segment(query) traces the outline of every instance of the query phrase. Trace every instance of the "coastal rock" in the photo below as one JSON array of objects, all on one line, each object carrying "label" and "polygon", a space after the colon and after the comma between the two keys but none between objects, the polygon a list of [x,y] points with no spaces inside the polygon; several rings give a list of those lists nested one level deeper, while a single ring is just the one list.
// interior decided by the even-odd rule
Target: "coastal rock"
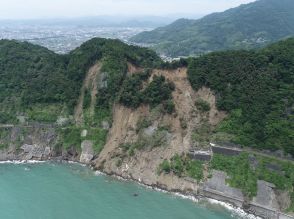
[{"label": "coastal rock", "polygon": [[[25,160],[29,160],[33,158],[41,159],[45,153],[46,150],[45,149],[43,146],[35,144],[34,145],[30,145],[24,144],[26,145],[21,146],[21,148],[25,154]],[[50,147],[49,149],[49,154],[50,152]],[[46,153],[48,153],[48,148],[47,151]]]},{"label": "coastal rock", "polygon": [[47,158],[49,156],[51,152],[51,148],[50,147],[46,147],[44,153],[44,154]]},{"label": "coastal rock", "polygon": [[93,159],[94,155],[93,145],[93,141],[85,140],[84,140],[81,145],[82,152],[80,158],[80,162],[82,163],[89,164],[92,159]]}]

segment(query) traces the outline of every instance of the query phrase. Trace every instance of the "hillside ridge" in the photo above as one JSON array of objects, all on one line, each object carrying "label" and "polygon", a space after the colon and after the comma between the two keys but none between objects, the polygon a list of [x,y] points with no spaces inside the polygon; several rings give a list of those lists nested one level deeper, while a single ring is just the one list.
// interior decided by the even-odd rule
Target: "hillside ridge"
[{"label": "hillside ridge", "polygon": [[172,57],[187,56],[196,56],[213,51],[232,49],[248,49],[264,47],[269,44],[294,35],[294,17],[293,13],[294,9],[294,2],[290,0],[259,0],[248,4],[244,4],[236,8],[233,8],[223,12],[210,14],[200,19],[196,20],[180,19],[169,25],[158,28],[152,31],[140,33],[132,38],[131,41],[140,44],[149,46],[160,54]]}]

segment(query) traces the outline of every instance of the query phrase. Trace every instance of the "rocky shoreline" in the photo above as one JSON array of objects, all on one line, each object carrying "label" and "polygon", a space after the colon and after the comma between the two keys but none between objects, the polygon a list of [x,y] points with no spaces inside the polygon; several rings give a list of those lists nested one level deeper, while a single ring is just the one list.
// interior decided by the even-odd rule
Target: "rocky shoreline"
[{"label": "rocky shoreline", "polygon": [[144,180],[136,178],[131,175],[126,175],[115,172],[108,172],[102,169],[97,168],[94,163],[86,163],[80,162],[80,160],[76,158],[72,158],[59,156],[57,157],[49,157],[45,159],[37,160],[26,160],[28,159],[12,160],[7,159],[5,160],[1,159],[0,164],[5,163],[35,163],[51,161],[56,162],[74,162],[83,165],[85,165],[92,169],[93,171],[122,180],[132,181],[141,185],[148,188],[161,192],[167,192],[177,196],[180,196],[195,202],[206,201],[219,204],[240,216],[251,219],[259,218],[272,219],[293,219],[294,217],[285,214],[281,212],[273,211],[275,210],[265,208],[261,206],[254,205],[250,203],[251,206],[246,208],[242,205],[241,200],[236,201],[233,197],[226,196],[226,198],[222,197],[215,191],[211,191],[210,194],[204,192],[203,188],[198,192],[196,193],[192,191],[179,189],[169,189],[166,185],[159,183],[154,184],[146,183]]},{"label": "rocky shoreline", "polygon": [[[260,181],[261,194],[256,199],[248,203],[243,196],[241,191],[226,185],[226,173],[218,171],[214,171],[212,177],[206,182],[198,183],[189,178],[180,178],[172,174],[162,174],[159,176],[155,173],[157,164],[156,162],[161,162],[163,153],[161,148],[157,148],[151,151],[146,151],[138,152],[134,157],[126,158],[119,167],[116,163],[116,154],[111,151],[103,151],[102,155],[106,154],[105,160],[98,156],[94,156],[91,143],[87,141],[83,141],[81,145],[81,151],[74,148],[61,149],[55,146],[58,144],[58,136],[54,127],[37,125],[28,128],[16,127],[7,128],[8,133],[7,137],[2,139],[2,143],[9,142],[9,147],[0,150],[0,161],[17,160],[61,161],[72,161],[87,165],[95,171],[100,171],[108,175],[134,181],[143,185],[149,187],[183,195],[188,197],[192,197],[196,199],[207,198],[220,201],[229,204],[237,209],[244,209],[244,212],[265,218],[272,219],[293,219],[293,217],[282,214],[279,210],[271,210],[276,206],[277,200],[272,189],[270,184]],[[263,193],[268,194],[265,198]]]},{"label": "rocky shoreline", "polygon": [[173,195],[178,196],[182,198],[191,200],[192,201],[197,203],[200,201],[204,201],[212,203],[221,205],[225,208],[233,212],[237,215],[248,218],[249,219],[256,219],[260,218],[259,216],[248,213],[242,209],[229,203],[221,202],[221,201],[200,195],[196,195],[182,190],[169,190],[165,187],[159,184],[154,184],[150,185],[143,182],[130,176],[131,177],[124,177],[123,175],[119,175],[114,173],[107,173],[100,170],[97,170],[94,165],[82,163],[77,160],[65,160],[60,158],[62,157],[51,157],[50,159],[46,160],[12,160],[0,161],[0,164],[8,163],[19,164],[25,164],[27,163],[32,164],[36,164],[46,162],[62,162],[60,163],[66,162],[64,163],[73,162],[91,168],[92,170],[101,174],[121,180],[133,182],[138,184],[149,189],[151,189],[160,192],[169,193]]},{"label": "rocky shoreline", "polygon": [[[246,208],[245,209],[241,202],[241,206],[238,202],[237,204],[236,200],[230,197],[226,196],[226,199],[220,197],[216,190],[209,195],[202,192],[196,194],[192,192],[179,189],[169,189],[162,184],[149,184],[145,182],[140,179],[135,178],[130,175],[126,177],[126,176],[112,172],[105,172],[102,170],[98,170],[101,173],[105,174],[109,176],[124,180],[128,180],[139,184],[148,188],[163,192],[167,192],[172,194],[198,202],[199,200],[203,200],[214,203],[217,203],[230,210],[236,213],[240,216],[250,219],[256,218],[273,219],[293,219],[294,217],[277,211],[260,206],[252,204]],[[94,171],[98,171],[97,170],[94,165],[89,165]]]},{"label": "rocky shoreline", "polygon": [[[124,177],[123,175],[119,175],[114,173],[106,173],[102,171],[99,171],[100,174],[103,174],[108,176],[113,177],[119,180],[123,180],[127,181],[134,182],[149,189],[151,189],[160,192],[169,193],[173,195],[178,196],[182,198],[191,200],[192,201],[197,203],[201,201],[205,201],[214,204],[218,204],[231,211],[240,216],[245,217],[249,219],[257,219],[261,218],[260,216],[252,214],[239,207],[227,202],[223,202],[219,200],[210,198],[202,195],[196,195],[192,193],[186,191],[173,189],[174,190],[168,190],[166,187],[159,184],[147,184],[132,177]],[[96,169],[91,166],[94,171]]]}]

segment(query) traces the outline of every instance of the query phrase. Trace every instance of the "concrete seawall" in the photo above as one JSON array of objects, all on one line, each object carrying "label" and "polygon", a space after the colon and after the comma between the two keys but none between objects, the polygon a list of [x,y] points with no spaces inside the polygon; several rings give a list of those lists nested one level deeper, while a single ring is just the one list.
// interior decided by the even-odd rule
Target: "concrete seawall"
[{"label": "concrete seawall", "polygon": [[[251,203],[250,203],[247,209],[243,209],[247,212],[263,218],[266,219],[294,219],[294,217],[278,211],[258,205]],[[232,204],[234,206],[238,207],[243,208],[244,202],[243,200],[236,198],[231,197],[224,194],[215,190],[207,189],[203,189],[199,191],[199,194],[204,197],[205,197]]]},{"label": "concrete seawall", "polygon": [[240,189],[230,187],[226,182],[229,177],[225,172],[221,171],[213,170],[212,177],[205,182],[199,190],[199,195],[206,197],[229,203],[237,207],[243,208],[247,212],[261,217],[267,219],[294,219],[292,216],[280,212],[280,208],[277,202],[275,194],[273,190],[273,185],[264,181],[260,180],[258,182],[258,190],[257,195],[252,201],[248,202]]}]

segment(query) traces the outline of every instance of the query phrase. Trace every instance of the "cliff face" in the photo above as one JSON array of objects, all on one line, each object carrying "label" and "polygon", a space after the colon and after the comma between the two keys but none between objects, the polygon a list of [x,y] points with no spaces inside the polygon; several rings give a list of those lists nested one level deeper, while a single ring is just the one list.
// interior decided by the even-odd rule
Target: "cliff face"
[{"label": "cliff face", "polygon": [[0,150],[0,161],[15,160],[48,160],[52,159],[67,160],[78,161],[79,159],[80,152],[75,149],[74,147],[66,149],[61,148],[60,145],[59,137],[56,126],[47,124],[35,123],[36,124],[24,125],[9,125],[1,126],[0,129],[1,137],[0,142],[3,146]]}]

